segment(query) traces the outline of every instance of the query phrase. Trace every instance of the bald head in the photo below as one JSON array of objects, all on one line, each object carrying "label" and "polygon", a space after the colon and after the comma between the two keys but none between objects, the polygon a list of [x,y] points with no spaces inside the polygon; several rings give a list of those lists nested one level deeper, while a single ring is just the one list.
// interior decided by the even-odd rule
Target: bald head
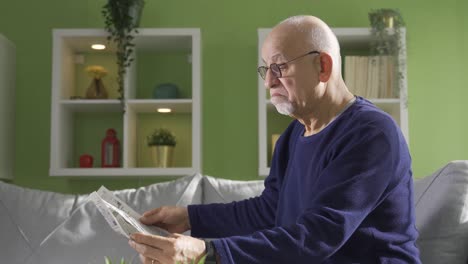
[{"label": "bald head", "polygon": [[341,60],[339,43],[335,35],[327,24],[318,18],[313,16],[294,16],[284,20],[274,27],[268,36],[266,42],[272,41],[283,48],[287,47],[289,49],[297,50],[297,52],[305,52],[315,50],[327,53],[332,57],[334,66],[333,69],[333,74],[341,74]]}]

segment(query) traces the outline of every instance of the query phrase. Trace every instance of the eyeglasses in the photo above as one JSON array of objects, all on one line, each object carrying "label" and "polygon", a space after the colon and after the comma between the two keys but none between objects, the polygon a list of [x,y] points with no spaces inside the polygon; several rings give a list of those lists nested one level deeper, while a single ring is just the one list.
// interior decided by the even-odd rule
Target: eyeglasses
[{"label": "eyeglasses", "polygon": [[261,66],[257,68],[257,70],[262,79],[264,79],[265,81],[266,74],[269,68],[271,70],[271,74],[276,78],[281,78],[282,76],[281,68],[288,63],[289,63],[296,60],[311,54],[320,54],[320,52],[318,51],[310,51],[310,52],[283,63],[280,64],[272,63],[269,67],[265,66]]}]

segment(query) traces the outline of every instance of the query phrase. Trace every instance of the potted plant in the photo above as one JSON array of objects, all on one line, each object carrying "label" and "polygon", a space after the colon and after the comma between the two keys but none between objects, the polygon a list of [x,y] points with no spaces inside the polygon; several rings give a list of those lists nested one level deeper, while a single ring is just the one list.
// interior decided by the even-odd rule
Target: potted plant
[{"label": "potted plant", "polygon": [[117,75],[118,91],[120,95],[119,99],[120,99],[124,110],[125,103],[124,99],[124,77],[126,72],[126,68],[130,66],[131,62],[133,61],[132,54],[135,46],[133,42],[134,38],[134,34],[138,33],[137,28],[139,25],[141,14],[144,4],[144,0],[109,0],[103,7],[102,11],[105,21],[105,29],[109,34],[108,41],[112,41],[116,44]]},{"label": "potted plant", "polygon": [[154,130],[152,134],[147,137],[147,145],[151,148],[152,154],[153,159],[155,167],[160,167],[164,168],[172,166],[173,151],[176,144],[176,139],[174,135],[170,130],[164,128],[160,128]]},{"label": "potted plant", "polygon": [[[370,55],[373,56],[373,60],[378,60],[379,67],[380,71],[384,71],[387,66],[382,64],[391,63],[394,72],[392,80],[392,97],[398,97],[399,93],[400,81],[403,77],[402,68],[402,64],[405,63],[404,60],[400,60],[399,55],[403,48],[401,36],[402,37],[401,29],[406,25],[401,14],[398,9],[378,9],[369,11],[369,19],[371,27],[371,32]],[[380,81],[385,82],[385,79]],[[389,60],[392,62],[387,62]]]}]

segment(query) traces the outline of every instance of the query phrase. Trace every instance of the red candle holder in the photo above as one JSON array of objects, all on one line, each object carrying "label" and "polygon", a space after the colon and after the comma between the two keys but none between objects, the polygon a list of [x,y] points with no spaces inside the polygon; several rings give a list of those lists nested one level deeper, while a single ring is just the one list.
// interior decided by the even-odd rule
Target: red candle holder
[{"label": "red candle holder", "polygon": [[87,154],[84,154],[80,156],[79,160],[79,164],[80,168],[92,168],[93,166],[93,157],[91,155]]},{"label": "red candle holder", "polygon": [[102,140],[101,149],[101,167],[105,168],[120,167],[120,143],[116,136],[116,131],[113,129],[108,129],[106,132],[106,137]]}]

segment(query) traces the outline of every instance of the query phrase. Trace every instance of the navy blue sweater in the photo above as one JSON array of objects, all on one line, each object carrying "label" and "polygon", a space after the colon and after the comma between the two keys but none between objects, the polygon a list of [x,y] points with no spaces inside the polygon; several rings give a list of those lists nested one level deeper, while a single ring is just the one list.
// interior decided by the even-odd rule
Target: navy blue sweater
[{"label": "navy blue sweater", "polygon": [[281,136],[275,148],[270,174],[265,181],[265,189],[260,196],[243,201],[226,204],[194,205],[188,207],[193,236],[216,238],[214,244],[222,263],[334,263],[338,264],[357,263],[420,263],[418,250],[415,244],[418,234],[415,227],[411,162],[407,145],[402,134],[392,118],[363,98],[358,97],[355,103],[319,133],[308,137],[304,137],[304,127],[297,121],[293,121]]}]

